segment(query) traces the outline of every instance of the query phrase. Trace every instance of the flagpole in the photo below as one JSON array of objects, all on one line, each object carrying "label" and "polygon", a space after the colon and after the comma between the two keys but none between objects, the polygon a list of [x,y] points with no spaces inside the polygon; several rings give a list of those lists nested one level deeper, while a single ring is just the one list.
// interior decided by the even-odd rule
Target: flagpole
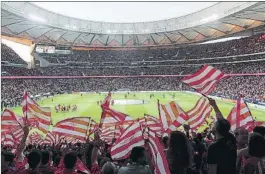
[{"label": "flagpole", "polygon": [[88,132],[91,125],[91,117],[89,117],[89,121],[88,126],[86,133],[86,137],[88,138]]},{"label": "flagpole", "polygon": [[160,111],[161,113],[160,108],[160,103],[158,98],[157,102],[159,115],[159,119],[161,120],[161,114]]},{"label": "flagpole", "polygon": [[253,116],[248,106],[247,102],[245,102],[246,101],[242,98],[244,102],[248,109],[250,114],[255,126],[256,126],[256,122],[253,118]]},{"label": "flagpole", "polygon": [[116,129],[116,125],[115,123],[114,135],[114,140],[115,138]]},{"label": "flagpole", "polygon": [[27,114],[28,110],[27,103],[27,96],[28,98],[27,93],[25,90],[26,102],[26,117],[25,115],[27,121]]}]

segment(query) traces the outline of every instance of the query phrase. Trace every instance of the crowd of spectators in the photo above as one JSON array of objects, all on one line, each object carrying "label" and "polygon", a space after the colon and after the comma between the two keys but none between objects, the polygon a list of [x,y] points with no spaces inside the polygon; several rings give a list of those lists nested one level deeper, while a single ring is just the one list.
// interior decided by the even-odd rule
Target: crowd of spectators
[{"label": "crowd of spectators", "polygon": [[[256,126],[251,134],[245,129],[241,127],[232,132],[230,123],[222,118],[222,114],[213,99],[209,99],[218,119],[213,128],[210,124],[202,133],[196,133],[185,127],[183,131],[173,131],[167,136],[159,138],[171,174],[265,174],[265,128],[261,126]],[[68,142],[62,142],[57,146],[34,144],[26,144],[26,140],[29,134],[29,128],[26,124],[23,129],[24,134],[16,149],[15,154],[10,151],[10,147],[2,145],[1,160],[1,173],[10,174],[14,173],[25,174],[75,174],[83,172],[77,170],[77,166],[82,162],[92,174],[153,174],[155,170],[150,150],[146,145],[142,147],[137,146],[133,147],[128,158],[121,160],[113,160],[110,151],[110,144],[105,143],[98,130],[94,134],[94,140],[89,139],[74,145]],[[21,104],[21,100],[24,90],[28,91],[33,95],[52,92],[57,93],[77,91],[85,92],[126,90],[127,91],[138,91],[153,90],[157,91],[180,90],[193,90],[181,82],[181,77],[107,77],[87,78],[76,78],[6,79],[1,78],[1,102]],[[127,61],[144,60],[151,60],[180,59],[185,60],[189,59],[238,55],[260,52],[264,51],[264,43],[258,41],[257,36],[221,43],[206,45],[188,46],[177,48],[136,50],[126,51],[79,51],[65,58],[55,58],[59,61],[63,60],[82,61],[119,61],[123,59]],[[15,76],[42,76],[46,75],[57,76],[114,75],[169,74],[189,74],[194,72],[201,66],[188,66],[184,64],[179,67],[161,66],[142,68],[131,68],[125,67],[105,68],[55,67],[26,70],[22,68],[2,66],[2,76],[10,75]],[[240,94],[252,102],[265,102],[265,76],[258,75],[252,76],[241,75],[243,76],[229,76],[221,80],[213,94],[220,96],[234,99]],[[254,73],[265,72],[264,61],[229,64],[219,64],[213,65],[226,73]],[[19,63],[18,57],[2,45],[4,60]],[[253,60],[259,58],[253,56]],[[114,138],[112,143],[116,143]]]},{"label": "crowd of spectators", "polygon": [[[73,51],[72,54],[66,55],[53,54],[49,54],[41,55],[45,58],[54,62],[64,63],[68,61],[77,62],[121,62],[144,61],[172,60],[181,60],[196,59],[217,57],[221,57],[238,55],[265,52],[265,42],[259,40],[260,35],[256,35],[254,36],[222,42],[207,44],[195,44],[191,45],[175,46],[163,48],[139,48],[123,50],[93,50]],[[51,59],[57,59],[54,61]]]},{"label": "crowd of spectators", "polygon": [[[119,67],[89,67],[91,68],[83,67],[70,66],[60,67],[53,67],[39,68],[29,69],[21,67],[2,66],[2,76],[113,76],[117,75],[121,76],[126,75],[174,75],[189,74],[193,73],[203,65],[193,65],[193,66],[182,64],[184,65],[178,64],[180,65],[160,65],[145,67],[137,67],[133,66],[123,67],[125,66]],[[265,73],[265,60],[262,61],[254,62],[233,63],[223,64],[214,64],[213,66],[219,69],[223,72],[227,74],[250,73]]]},{"label": "crowd of spectators", "polygon": [[11,49],[13,48],[11,48],[6,45],[2,43],[1,44],[1,61],[8,61],[9,63],[20,64],[26,64],[25,60],[24,62],[23,60],[16,52]]},{"label": "crowd of spectators", "polygon": [[[21,104],[20,98],[23,94],[24,90],[29,91],[32,95],[36,95],[44,93],[55,92],[70,92],[74,91],[79,92],[107,91],[111,90],[115,91],[117,90],[140,91],[156,91],[179,90],[193,90],[181,82],[181,77],[132,77],[130,78],[87,78],[63,79],[65,78],[59,79],[2,79],[1,97],[2,101],[6,101],[8,103],[12,103]],[[241,93],[248,101],[255,103],[260,102],[265,102],[265,76],[232,76],[224,79],[218,84],[214,94],[223,97],[227,98],[234,99]]]},{"label": "crowd of spectators", "polygon": [[[141,48],[125,50],[113,50],[73,51],[73,54],[66,55],[45,54],[41,56],[51,59],[54,55],[56,60],[62,59],[88,63],[87,66],[81,64],[78,66],[66,66],[38,67],[30,69],[19,67],[8,66],[2,65],[2,76],[127,76],[134,75],[143,77],[131,78],[91,78],[87,79],[83,78],[63,79],[22,79],[10,80],[6,79],[2,80],[2,100],[15,100],[14,97],[21,97],[23,90],[28,90],[33,94],[57,91],[93,91],[97,90],[100,91],[124,89],[135,90],[180,90],[180,85],[185,90],[181,84],[180,77],[161,77],[157,78],[149,77],[144,77],[141,75],[181,75],[192,74],[204,64],[209,63],[223,72],[227,74],[256,73],[265,73],[265,65],[264,54],[262,53],[265,49],[263,40],[259,39],[260,35],[218,43],[194,45],[185,45],[180,47],[156,48]],[[233,98],[240,93],[254,102],[259,101],[264,101],[264,76],[244,76],[240,77],[233,77],[223,80],[217,88],[216,94],[222,96]],[[2,60],[6,60],[17,63],[22,61],[15,52],[2,43]],[[224,56],[236,56],[234,57],[226,57]]]},{"label": "crowd of spectators", "polygon": [[[129,156],[118,160],[114,158],[111,153],[111,146],[120,143],[119,140],[114,138],[112,142],[108,143],[104,141],[104,137],[97,128],[94,132],[94,139],[88,138],[77,143],[73,144],[66,141],[61,141],[58,145],[36,144],[25,144],[29,134],[29,126],[23,128],[23,136],[16,149],[15,154],[11,152],[12,146],[8,146],[2,145],[1,160],[1,173],[14,174],[12,173],[23,174],[82,174],[86,173],[97,174],[153,174],[158,170],[168,168],[170,174],[264,174],[265,170],[265,126],[252,126],[253,133],[249,133],[247,129],[240,127],[232,131],[229,121],[223,118],[221,112],[213,99],[209,99],[210,103],[218,116],[216,122],[212,122],[209,126],[200,133],[196,133],[187,126],[189,125],[184,125],[184,130],[180,131],[173,131],[162,137],[157,138],[155,153],[148,144],[150,140],[149,137],[145,137],[145,142],[143,146],[138,146],[132,142],[129,154]],[[159,153],[159,157],[154,156]]]}]

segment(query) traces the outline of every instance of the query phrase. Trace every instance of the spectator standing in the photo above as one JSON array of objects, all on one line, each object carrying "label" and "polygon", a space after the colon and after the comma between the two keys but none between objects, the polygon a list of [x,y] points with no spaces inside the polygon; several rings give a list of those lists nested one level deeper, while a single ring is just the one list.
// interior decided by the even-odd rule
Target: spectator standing
[{"label": "spectator standing", "polygon": [[236,172],[236,167],[237,151],[236,140],[233,134],[230,133],[230,122],[225,119],[219,119],[215,124],[215,130],[216,142],[212,143],[209,147],[208,150],[207,162],[209,167],[209,174],[235,174]]}]

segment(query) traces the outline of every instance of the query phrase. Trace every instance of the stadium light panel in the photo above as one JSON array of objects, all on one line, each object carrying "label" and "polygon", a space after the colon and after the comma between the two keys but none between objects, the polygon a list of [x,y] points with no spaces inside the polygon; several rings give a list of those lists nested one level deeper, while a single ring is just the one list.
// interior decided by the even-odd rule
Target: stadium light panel
[{"label": "stadium light panel", "polygon": [[218,16],[217,14],[213,14],[210,16],[202,19],[202,22],[207,22],[215,20],[219,17]]},{"label": "stadium light panel", "polygon": [[46,21],[46,20],[40,17],[33,14],[30,14],[29,16],[29,20],[30,19],[34,21],[45,23]]}]

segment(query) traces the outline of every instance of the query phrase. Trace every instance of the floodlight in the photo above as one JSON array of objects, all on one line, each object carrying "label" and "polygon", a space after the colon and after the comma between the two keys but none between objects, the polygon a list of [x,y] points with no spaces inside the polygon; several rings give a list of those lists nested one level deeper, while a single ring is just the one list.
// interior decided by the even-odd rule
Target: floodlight
[{"label": "floodlight", "polygon": [[29,20],[30,19],[34,21],[41,22],[43,23],[47,21],[41,17],[38,16],[33,14],[30,14],[29,16]]},{"label": "floodlight", "polygon": [[218,17],[218,15],[216,14],[212,14],[211,16],[204,18],[200,21],[205,22],[216,20]]}]

